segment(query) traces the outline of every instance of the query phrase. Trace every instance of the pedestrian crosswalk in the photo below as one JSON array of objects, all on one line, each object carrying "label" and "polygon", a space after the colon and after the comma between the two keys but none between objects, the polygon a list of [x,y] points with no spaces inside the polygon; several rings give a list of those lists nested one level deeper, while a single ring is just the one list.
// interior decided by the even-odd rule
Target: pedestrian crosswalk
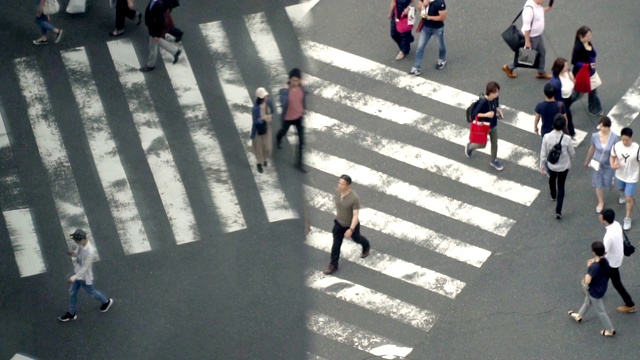
[{"label": "pedestrian crosswalk", "polygon": [[[438,320],[438,305],[453,302],[519,220],[509,211],[463,196],[470,191],[481,193],[481,198],[513,210],[530,207],[541,192],[529,183],[469,165],[462,156],[462,145],[467,144],[468,130],[460,121],[445,120],[357,88],[349,83],[329,80],[320,72],[310,71],[303,76],[311,96],[326,106],[311,106],[305,118],[306,130],[327,142],[306,144],[305,163],[311,170],[304,188],[312,226],[305,240],[313,260],[306,275],[306,290],[381,320],[376,328],[356,316],[346,317],[311,301],[306,321],[311,338],[308,359],[342,359],[375,356],[407,356],[423,334],[431,330]],[[100,238],[101,231],[92,231],[97,251],[116,242],[126,256],[154,250],[151,218],[166,218],[175,245],[204,239],[193,203],[205,197],[222,233],[243,231],[251,226],[247,212],[259,203],[270,223],[300,217],[274,168],[285,165],[273,161],[263,174],[256,171],[250,145],[252,93],[243,80],[243,69],[235,59],[246,54],[234,54],[222,21],[198,25],[204,42],[198,45],[208,53],[215,78],[194,70],[188,56],[198,50],[184,47],[179,62],[173,66],[173,56],[162,54],[166,66],[145,74],[137,70],[142,62],[131,39],[118,39],[105,44],[125,103],[120,103],[94,79],[104,61],[98,62],[84,46],[60,51],[69,92],[73,95],[89,157],[96,168],[95,190],[104,193],[111,219],[95,218],[86,209],[93,197],[76,184],[86,170],[75,167],[69,157],[69,137],[63,135],[50,90],[51,76],[33,56],[16,59],[12,64],[26,108],[27,117],[45,173],[56,213],[47,219],[38,219],[19,195],[24,189],[17,174],[7,170],[0,175],[15,196],[0,203],[20,276],[31,276],[50,271],[40,246],[42,239],[37,223],[57,218],[61,231],[57,239],[76,227],[95,229],[107,220],[114,224],[119,239]],[[402,71],[324,44],[302,39],[302,51],[309,61],[331,66],[354,77],[390,89],[397,89],[447,105],[458,120],[476,96],[421,77],[406,76]],[[359,215],[364,232],[375,234],[371,256],[361,260],[359,246],[346,240],[342,247],[340,272],[328,277],[318,271],[327,264],[331,246],[330,222],[335,211],[332,196],[337,175],[350,174],[358,191],[376,196],[362,197],[366,206]],[[269,93],[276,94],[288,70],[265,13],[246,15],[243,19],[259,61],[267,72]],[[167,75],[166,92],[175,97],[179,120],[184,123],[200,174],[185,173],[179,162],[186,152],[171,140],[157,110],[160,106],[150,92],[157,83],[150,76]],[[498,156],[531,177],[538,169],[538,149],[500,139]],[[377,132],[346,116],[335,116],[345,111],[383,123],[387,128],[416,133],[461,148],[454,155],[428,143],[416,144],[386,132]],[[142,201],[136,171],[128,162],[132,151],[144,153],[155,189],[144,189],[156,193],[163,208],[150,211]],[[125,106],[139,138],[139,148],[124,146],[112,128],[120,119],[109,119],[105,110],[109,106]],[[228,107],[229,119],[213,119],[200,83],[216,78],[224,99],[214,105]],[[505,106],[506,123],[523,136],[538,138],[532,131],[533,115]],[[255,184],[259,200],[244,204],[238,195],[242,192],[231,173],[242,164],[241,173]],[[441,179],[453,190],[445,194],[428,182],[417,182],[401,173],[392,173],[382,163],[388,163],[409,173]],[[233,129],[241,148],[225,148],[220,140],[220,122]],[[185,177],[203,176],[204,194],[185,185]],[[355,138],[358,152],[340,152],[337,145]],[[376,278],[363,284],[349,275],[350,268]],[[377,281],[398,284],[408,291],[394,293]],[[0,146],[10,152],[9,138],[3,124]],[[383,328],[391,322],[400,329],[401,339]],[[583,130],[577,132],[580,141],[587,135]],[[450,232],[449,225],[462,230]],[[229,155],[240,153],[240,159]]]}]

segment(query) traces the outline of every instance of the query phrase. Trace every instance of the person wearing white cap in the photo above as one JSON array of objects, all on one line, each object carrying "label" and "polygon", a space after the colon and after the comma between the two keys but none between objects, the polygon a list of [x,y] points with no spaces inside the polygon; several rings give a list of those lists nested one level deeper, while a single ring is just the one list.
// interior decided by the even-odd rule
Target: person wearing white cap
[{"label": "person wearing white cap", "polygon": [[113,304],[113,299],[108,298],[93,287],[93,278],[92,267],[95,256],[95,251],[87,238],[86,232],[81,229],[77,229],[69,236],[75,241],[78,246],[75,251],[68,251],[67,254],[72,257],[74,265],[74,275],[67,279],[67,283],[71,285],[69,292],[71,296],[70,298],[69,311],[58,318],[59,321],[66,322],[77,319],[76,309],[77,299],[77,294],[81,286],[94,298],[100,301],[101,305],[99,309],[102,312],[107,312]]},{"label": "person wearing white cap", "polygon": [[272,101],[268,98],[268,93],[262,86],[256,90],[256,100],[252,110],[253,125],[251,131],[252,146],[254,154],[256,158],[258,172],[263,174],[263,165],[265,168],[268,164],[267,159],[272,155],[272,144],[271,125],[274,108]]}]

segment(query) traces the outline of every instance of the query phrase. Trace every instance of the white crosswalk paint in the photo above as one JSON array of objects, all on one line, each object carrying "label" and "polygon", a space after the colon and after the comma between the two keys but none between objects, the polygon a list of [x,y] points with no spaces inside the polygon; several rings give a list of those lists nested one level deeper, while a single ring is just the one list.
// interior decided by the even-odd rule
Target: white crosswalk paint
[{"label": "white crosswalk paint", "polygon": [[[402,125],[408,125],[420,131],[463,146],[469,142],[469,129],[431,116],[397,104],[359,92],[325,80],[306,74],[305,79],[309,85],[307,89],[315,95],[353,108],[365,113]],[[515,144],[510,143],[500,139],[498,149],[498,158],[510,161],[522,166],[538,171],[538,153]],[[490,145],[480,151],[490,154]],[[462,157],[464,149],[459,149]]]},{"label": "white crosswalk paint", "polygon": [[306,128],[329,133],[340,139],[346,139],[370,150],[408,164],[437,174],[472,187],[517,203],[529,206],[539,194],[539,190],[493,175],[423,149],[359,129],[353,126],[314,112],[307,112],[305,116],[305,124]]},{"label": "white crosswalk paint", "polygon": [[310,26],[311,20],[308,14],[311,9],[320,1],[318,0],[302,0],[299,4],[287,6],[285,9],[290,19],[294,24],[294,26],[299,28],[302,27]]},{"label": "white crosswalk paint", "polygon": [[504,237],[515,223],[513,220],[483,209],[411,184],[396,178],[372,169],[332,155],[309,148],[305,153],[305,164],[324,172],[337,176],[347,173],[353,178],[354,182],[360,184],[434,212],[482,229]]},{"label": "white crosswalk paint", "polygon": [[[474,246],[433,231],[429,229],[370,208],[361,208],[359,212],[359,221],[364,226],[422,247],[476,267],[481,267],[491,254],[490,251]],[[309,205],[324,212],[335,213],[335,205],[332,195],[328,193],[307,185],[304,185],[306,200]]]},{"label": "white crosswalk paint", "polygon": [[306,360],[328,360],[324,358],[314,354],[307,352],[307,356]]},{"label": "white crosswalk paint", "polygon": [[[57,212],[68,248],[74,247],[75,243],[66,235],[76,228],[88,229],[89,225],[69,161],[67,153],[62,140],[60,132],[53,115],[53,110],[40,72],[34,58],[28,57],[14,60],[15,70],[19,81],[20,89],[27,103],[27,112],[40,156],[47,173],[49,184]],[[99,247],[100,241],[92,237],[97,261],[99,258]]]},{"label": "white crosswalk paint", "polygon": [[404,323],[421,330],[428,332],[432,327],[437,319],[436,315],[415,305],[407,303],[403,301],[352,282],[333,276],[327,276],[319,271],[311,271],[306,281],[306,286],[374,312]]},{"label": "white crosswalk paint", "polygon": [[76,100],[93,159],[109,205],[124,252],[128,255],[152,250],[139,213],[111,131],[104,115],[104,109],[94,81],[92,77],[90,64],[84,47],[61,51],[63,61],[67,70],[73,93]]},{"label": "white crosswalk paint", "polygon": [[15,210],[3,211],[3,214],[18,267],[19,272],[21,277],[30,276],[46,272],[46,267],[43,258],[35,229],[33,223],[32,215],[30,209],[17,209]]},{"label": "white crosswalk paint", "polygon": [[244,16],[245,23],[259,56],[267,70],[267,74],[273,87],[270,92],[277,95],[279,88],[284,86],[288,79],[287,72],[274,36],[267,21],[266,14],[263,12]]},{"label": "white crosswalk paint", "polygon": [[[410,76],[405,72],[347,52],[328,46],[311,41],[302,42],[303,52],[312,59],[380,81],[454,107],[465,109],[478,98],[478,94],[472,94],[417,76]],[[519,111],[502,105],[505,117],[501,122],[528,132],[533,133],[534,115]],[[576,135],[577,143],[581,142],[587,133],[576,128]],[[465,116],[463,112],[459,112],[458,118],[462,120]]]},{"label": "white crosswalk paint", "polygon": [[35,360],[34,358],[28,357],[21,354],[16,354],[9,360]]},{"label": "white crosswalk paint", "polygon": [[[370,255],[365,259],[359,258],[362,251],[362,247],[349,240],[343,242],[340,254],[341,259],[350,261],[362,266],[422,288],[453,299],[457,296],[464,287],[465,283],[461,281],[395,257],[378,251],[372,251]],[[305,240],[306,244],[324,252],[330,253],[332,244],[332,234],[312,226],[311,229]]]},{"label": "white crosswalk paint", "polygon": [[225,233],[246,229],[246,224],[239,205],[235,190],[230,178],[222,149],[214,131],[204,102],[187,56],[186,52],[183,48],[178,64],[172,64],[173,56],[164,51],[160,51],[164,60],[166,69],[180,105],[200,162],[208,184],[211,197],[222,229]]},{"label": "white crosswalk paint", "polygon": [[368,353],[385,358],[394,358],[390,356],[407,356],[413,349],[371,332],[351,324],[346,323],[324,314],[314,311],[307,311],[307,328],[317,334],[338,342]]},{"label": "white crosswalk paint", "polygon": [[107,42],[110,52],[132,116],[165,211],[172,228],[177,244],[182,244],[199,240],[200,238],[194,215],[188,199],[185,187],[178,170],[170,148],[155,112],[150,109],[154,108],[144,77],[138,69],[138,60],[132,44],[129,39]]},{"label": "white crosswalk paint", "polygon": [[280,184],[275,168],[275,163],[270,160],[271,164],[264,168],[264,173],[259,173],[254,165],[256,163],[255,158],[247,144],[251,142],[250,136],[253,122],[252,113],[252,100],[248,93],[230,49],[228,39],[221,22],[200,25],[205,41],[213,55],[216,71],[229,108],[232,114],[235,125],[244,147],[248,162],[251,166],[252,172],[269,221],[272,222],[298,218],[298,213],[292,210]]},{"label": "white crosswalk paint", "polygon": [[615,134],[619,134],[621,129],[625,127],[630,126],[633,121],[640,113],[640,77],[638,77],[634,83],[622,97],[614,106],[607,115],[612,121],[611,129]]}]

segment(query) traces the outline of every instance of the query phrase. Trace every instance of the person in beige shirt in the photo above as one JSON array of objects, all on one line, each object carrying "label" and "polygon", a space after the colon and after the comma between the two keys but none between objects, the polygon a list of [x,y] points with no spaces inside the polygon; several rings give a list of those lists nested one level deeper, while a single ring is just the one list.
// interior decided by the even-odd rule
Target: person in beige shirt
[{"label": "person in beige shirt", "polygon": [[361,258],[365,258],[369,255],[370,249],[370,244],[368,240],[360,234],[359,211],[361,206],[359,196],[351,188],[352,178],[347,175],[341,175],[338,182],[338,187],[334,198],[336,205],[336,217],[334,221],[334,226],[332,230],[333,238],[333,243],[331,251],[331,255],[330,264],[324,274],[328,275],[332,274],[338,270],[338,264],[340,255],[340,251],[343,240],[346,236],[362,246]]}]

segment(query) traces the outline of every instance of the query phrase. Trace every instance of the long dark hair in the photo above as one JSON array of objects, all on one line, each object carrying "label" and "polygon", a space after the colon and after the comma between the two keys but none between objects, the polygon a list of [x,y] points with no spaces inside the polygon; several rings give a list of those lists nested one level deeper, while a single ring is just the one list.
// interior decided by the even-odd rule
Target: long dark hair
[{"label": "long dark hair", "polygon": [[582,42],[580,38],[586,36],[587,33],[591,32],[591,30],[588,26],[584,25],[579,28],[576,33],[574,41],[574,47],[572,51],[572,57],[573,57],[577,45],[580,44],[582,45]]}]

